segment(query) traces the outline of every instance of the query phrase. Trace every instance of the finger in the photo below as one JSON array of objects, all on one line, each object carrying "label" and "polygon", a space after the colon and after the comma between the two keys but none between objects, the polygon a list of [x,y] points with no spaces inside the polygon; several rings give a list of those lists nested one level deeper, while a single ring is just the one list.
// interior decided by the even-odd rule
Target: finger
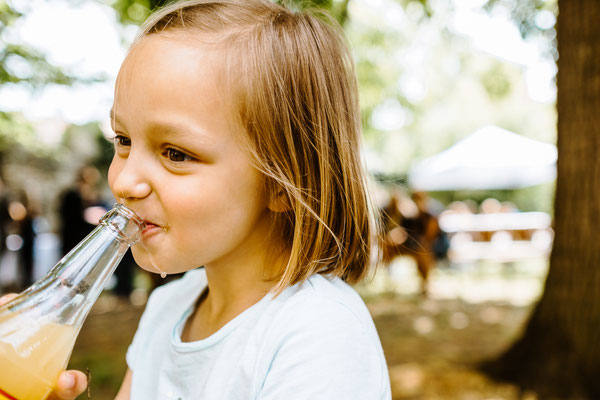
[{"label": "finger", "polygon": [[10,293],[0,297],[0,306],[1,306],[7,303],[11,300],[18,296],[14,293]]},{"label": "finger", "polygon": [[87,387],[87,378],[83,372],[71,370],[62,373],[59,378],[56,386],[52,394],[52,397],[59,400],[72,400],[85,391]]}]

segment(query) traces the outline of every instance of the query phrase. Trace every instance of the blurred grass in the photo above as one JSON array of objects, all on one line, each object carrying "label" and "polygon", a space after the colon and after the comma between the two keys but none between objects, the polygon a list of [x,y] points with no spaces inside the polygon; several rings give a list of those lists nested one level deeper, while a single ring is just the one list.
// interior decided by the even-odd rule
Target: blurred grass
[{"label": "blurred grass", "polygon": [[[103,295],[97,302],[81,330],[72,355],[68,368],[84,371],[89,370],[91,375],[91,398],[95,400],[113,399],[117,392],[127,369],[125,354],[135,332],[143,307],[135,307],[124,301],[109,295]],[[87,398],[83,394],[80,399]]]}]

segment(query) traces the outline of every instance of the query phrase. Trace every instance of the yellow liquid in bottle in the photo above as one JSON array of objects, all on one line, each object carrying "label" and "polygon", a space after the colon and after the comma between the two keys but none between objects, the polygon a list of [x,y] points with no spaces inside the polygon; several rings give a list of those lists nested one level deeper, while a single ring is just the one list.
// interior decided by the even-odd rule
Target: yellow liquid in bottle
[{"label": "yellow liquid in bottle", "polygon": [[34,334],[23,339],[19,338],[18,331],[6,336],[0,337],[0,400],[45,400],[52,391],[60,373],[64,371],[72,350],[77,334],[74,327],[52,323],[47,323],[40,326]]}]

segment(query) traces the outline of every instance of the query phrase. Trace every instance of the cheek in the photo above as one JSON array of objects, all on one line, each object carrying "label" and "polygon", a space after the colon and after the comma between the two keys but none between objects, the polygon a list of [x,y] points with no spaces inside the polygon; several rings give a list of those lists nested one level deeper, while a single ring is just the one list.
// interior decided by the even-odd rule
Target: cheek
[{"label": "cheek", "polygon": [[235,198],[227,196],[223,189],[208,185],[201,187],[190,185],[186,187],[170,188],[167,193],[161,191],[161,202],[164,207],[168,207],[169,223],[174,227],[179,228],[173,230],[174,237],[183,243],[200,239],[205,240],[218,236],[219,237],[231,230],[233,225],[243,217],[243,208]]},{"label": "cheek", "polygon": [[192,179],[181,181],[161,188],[159,195],[162,206],[168,209],[169,222],[174,226],[182,227],[183,229],[173,233],[178,235],[192,231],[203,237],[207,236],[229,234],[237,227],[246,230],[248,225],[252,225],[267,207],[267,197],[262,190],[262,186],[254,174],[235,171],[232,173],[224,176],[216,174],[202,180]]}]

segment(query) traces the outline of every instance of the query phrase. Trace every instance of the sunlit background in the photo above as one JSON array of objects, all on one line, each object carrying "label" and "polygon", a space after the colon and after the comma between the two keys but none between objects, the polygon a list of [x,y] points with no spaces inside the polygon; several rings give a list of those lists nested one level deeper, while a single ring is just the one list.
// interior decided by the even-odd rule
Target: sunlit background
[{"label": "sunlit background", "polygon": [[[390,295],[408,299],[413,317],[408,325],[416,335],[427,335],[439,328],[442,301],[459,301],[447,310],[446,327],[457,332],[479,323],[494,328],[509,312],[505,305],[524,311],[541,295],[553,236],[552,228],[556,143],[556,1],[476,0],[337,0],[326,4],[331,8],[348,6],[343,25],[356,61],[364,130],[363,158],[372,177],[375,198],[380,207],[389,207],[392,198],[405,219],[420,213],[412,193],[426,193],[426,208],[439,222],[442,249],[430,273],[426,300],[417,304],[422,288],[415,257],[402,253],[378,270],[358,291],[368,300]],[[94,165],[103,177],[99,189],[102,203],[108,207],[113,201],[104,181],[112,153],[108,120],[116,74],[140,22],[147,14],[148,1],[38,0],[0,0],[0,165],[4,196],[12,208],[7,221],[6,249],[0,261],[0,287],[7,289],[20,286],[19,253],[24,245],[19,225],[24,213],[34,217],[34,277],[41,277],[60,257],[58,208],[62,193],[73,184],[82,165]],[[427,378],[418,367],[399,363],[393,370],[411,384],[395,391],[408,394]],[[152,280],[137,271],[131,299],[135,306],[143,305]],[[475,321],[463,305],[483,304]],[[374,300],[372,313],[387,312],[385,304]]]},{"label": "sunlit background", "polygon": [[[352,0],[349,4],[345,29],[356,59],[364,121],[364,156],[369,169],[387,191],[394,184],[411,191],[408,178],[419,162],[443,151],[482,128],[498,127],[541,142],[554,143],[556,134],[555,95],[555,2],[549,1],[526,6],[514,1],[436,1]],[[105,172],[110,155],[100,136],[111,137],[108,114],[112,101],[115,78],[128,46],[137,31],[137,25],[125,23],[109,2],[64,0],[14,0],[3,3],[22,15],[2,29],[3,66],[14,79],[0,84],[0,109],[3,113],[2,140],[2,176],[11,192],[24,191],[31,202],[41,209],[52,230],[57,222],[53,218],[60,189],[71,184],[78,167],[90,162]],[[433,189],[432,196],[447,206],[453,200],[471,199],[475,209],[488,197],[511,202],[521,211],[541,211],[552,214],[552,181],[515,184],[508,178],[504,185],[480,184],[482,190],[469,190],[469,181],[455,187],[445,175],[412,180],[421,189]],[[522,161],[526,154],[511,155],[518,147],[497,147],[503,140],[484,137],[464,154],[485,159],[495,152],[502,168],[517,167],[525,174],[529,169]],[[49,73],[17,52],[8,51],[13,45],[28,48],[69,77],[68,84],[53,83],[41,84]],[[142,3],[133,2],[127,9],[125,21],[140,20],[145,14]],[[548,160],[540,147],[540,166],[530,164],[531,169],[547,166]],[[435,183],[435,179],[446,181],[446,188]],[[476,159],[470,162],[474,169],[480,167]],[[442,168],[455,160],[442,160]],[[503,178],[495,176],[488,180],[497,182]],[[474,182],[472,189],[481,189]]]}]

